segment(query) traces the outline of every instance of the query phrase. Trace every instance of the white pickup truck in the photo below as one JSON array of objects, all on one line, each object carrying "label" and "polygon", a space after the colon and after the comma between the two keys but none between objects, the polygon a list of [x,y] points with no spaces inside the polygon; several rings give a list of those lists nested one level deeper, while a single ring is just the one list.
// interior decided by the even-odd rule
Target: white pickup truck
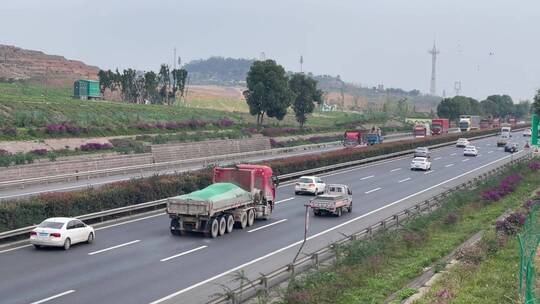
[{"label": "white pickup truck", "polygon": [[352,200],[352,192],[348,186],[339,184],[330,184],[326,186],[324,194],[318,196],[310,201],[308,205],[313,211],[315,216],[319,216],[325,214],[330,214],[338,216],[338,217],[342,215],[343,211],[352,212],[353,201]]}]

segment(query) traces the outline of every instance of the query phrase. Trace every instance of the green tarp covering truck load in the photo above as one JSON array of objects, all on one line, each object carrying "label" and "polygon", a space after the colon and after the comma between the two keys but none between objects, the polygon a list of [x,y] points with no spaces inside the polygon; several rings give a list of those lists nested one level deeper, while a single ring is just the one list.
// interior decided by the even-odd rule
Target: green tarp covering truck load
[{"label": "green tarp covering truck load", "polygon": [[170,230],[173,235],[179,235],[185,232],[201,232],[213,238],[231,232],[235,226],[241,229],[253,225],[255,219],[269,219],[274,207],[277,179],[273,175],[271,167],[255,165],[237,165],[231,168],[224,168],[216,167],[213,171],[213,184],[203,189],[191,193],[169,198],[167,202],[167,212],[171,219]]}]

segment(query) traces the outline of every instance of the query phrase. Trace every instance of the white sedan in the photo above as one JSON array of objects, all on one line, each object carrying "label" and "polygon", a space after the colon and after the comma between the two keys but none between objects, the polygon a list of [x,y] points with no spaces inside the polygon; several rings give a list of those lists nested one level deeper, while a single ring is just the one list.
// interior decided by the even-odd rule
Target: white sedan
[{"label": "white sedan", "polygon": [[465,138],[459,138],[456,143],[456,147],[465,147],[469,145],[469,141]]},{"label": "white sedan", "polygon": [[74,218],[59,217],[55,218],[51,218],[47,219],[37,226],[30,234],[30,243],[34,245],[37,250],[43,246],[62,247],[67,250],[74,244],[83,242],[92,243],[95,238],[95,233],[93,228],[85,224],[81,221]]},{"label": "white sedan", "polygon": [[478,156],[478,151],[476,147],[474,146],[469,146],[465,147],[463,154],[465,156]]},{"label": "white sedan", "polygon": [[326,185],[321,178],[314,176],[301,176],[295,185],[295,194],[306,193],[310,193],[314,195],[316,195],[320,193],[324,193],[326,186]]},{"label": "white sedan", "polygon": [[526,137],[531,137],[532,135],[532,131],[529,127],[529,129],[525,129],[523,133],[523,136]]},{"label": "white sedan", "polygon": [[422,157],[416,157],[412,160],[411,165],[411,170],[422,170],[426,171],[431,170],[431,163],[428,158]]}]

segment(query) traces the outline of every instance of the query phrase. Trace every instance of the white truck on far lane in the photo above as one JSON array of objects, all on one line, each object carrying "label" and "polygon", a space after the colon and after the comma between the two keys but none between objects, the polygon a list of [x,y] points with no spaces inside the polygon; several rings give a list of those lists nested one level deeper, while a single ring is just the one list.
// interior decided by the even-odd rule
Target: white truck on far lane
[{"label": "white truck on far lane", "polygon": [[331,214],[339,217],[342,215],[343,211],[352,212],[353,201],[352,198],[352,192],[348,186],[339,184],[330,184],[326,186],[324,194],[318,196],[310,201],[308,205],[313,211],[315,216],[319,216],[325,214]]}]

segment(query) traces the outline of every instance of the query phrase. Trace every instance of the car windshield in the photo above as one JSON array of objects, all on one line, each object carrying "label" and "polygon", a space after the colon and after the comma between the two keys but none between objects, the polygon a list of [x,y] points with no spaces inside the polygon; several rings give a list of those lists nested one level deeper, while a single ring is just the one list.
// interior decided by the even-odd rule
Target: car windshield
[{"label": "car windshield", "polygon": [[64,224],[65,223],[60,222],[46,221],[44,221],[37,227],[44,228],[61,229]]},{"label": "car windshield", "polygon": [[310,178],[300,178],[299,181],[301,183],[311,183],[314,181]]},{"label": "car windshield", "polygon": [[426,160],[426,158],[414,158],[413,161],[416,162],[425,162]]},{"label": "car windshield", "polygon": [[416,151],[421,152],[426,152],[427,150],[427,148],[421,147],[417,148],[416,147]]}]

